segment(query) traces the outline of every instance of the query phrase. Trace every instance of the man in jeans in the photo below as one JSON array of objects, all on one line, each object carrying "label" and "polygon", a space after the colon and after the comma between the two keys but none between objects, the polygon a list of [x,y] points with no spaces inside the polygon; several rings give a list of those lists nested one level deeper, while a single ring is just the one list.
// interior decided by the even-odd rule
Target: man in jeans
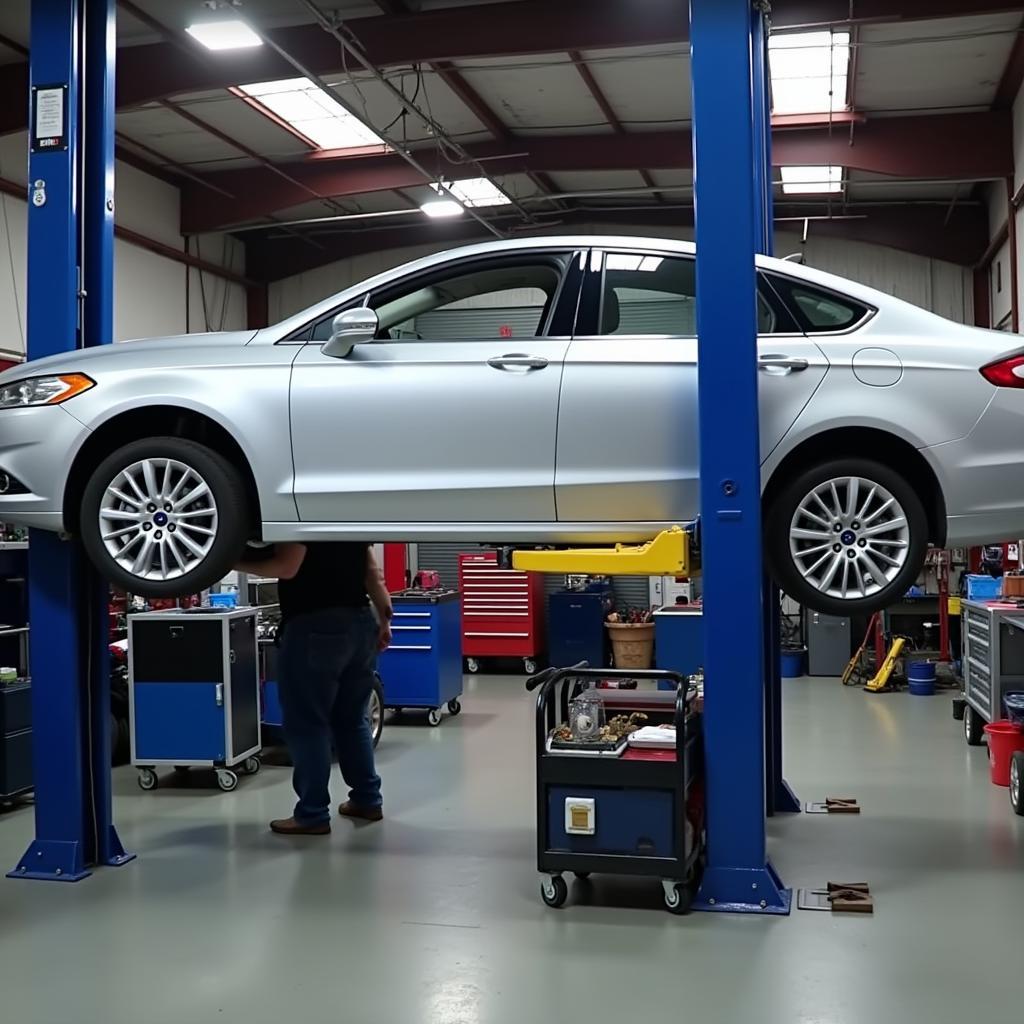
[{"label": "man in jeans", "polygon": [[329,786],[332,742],[350,797],[339,809],[341,816],[378,822],[382,817],[381,781],[375,770],[373,745],[367,714],[378,652],[391,644],[391,601],[371,547],[364,543],[320,543],[310,546],[291,543],[275,545],[268,559],[242,562],[238,571],[278,578],[281,620],[278,682],[285,740],[293,763],[293,786],[299,798],[291,817],[270,822],[272,832],[287,835],[328,835],[331,830]]}]

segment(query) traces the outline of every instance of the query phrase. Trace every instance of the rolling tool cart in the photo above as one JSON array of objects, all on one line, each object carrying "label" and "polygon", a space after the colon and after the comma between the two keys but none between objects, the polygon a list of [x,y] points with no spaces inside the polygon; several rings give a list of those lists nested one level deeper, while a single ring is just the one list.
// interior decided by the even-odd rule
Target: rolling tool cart
[{"label": "rolling tool cart", "polygon": [[459,579],[462,598],[462,651],[469,673],[480,671],[482,658],[522,658],[526,674],[536,673],[538,656],[544,651],[544,591],[542,575],[503,567],[496,551],[459,555]]},{"label": "rolling tool cart", "polygon": [[[702,774],[700,717],[691,698],[695,694],[681,674],[655,670],[625,671],[578,668],[547,670],[527,681],[527,690],[538,690],[536,709],[536,745],[538,869],[545,877],[540,888],[543,901],[551,907],[561,907],[569,894],[563,871],[585,879],[591,872],[652,877],[662,881],[666,908],[675,915],[688,913],[695,892],[703,841],[703,824],[699,817],[692,787]],[[638,735],[606,740],[598,725],[605,700],[617,710],[626,710],[631,699],[628,691],[595,689],[592,683],[626,678],[674,683],[675,693],[643,691],[642,708],[650,725],[675,726],[675,743],[659,743]],[[647,735],[659,731],[649,728],[639,731]]]},{"label": "rolling tool cart", "polygon": [[462,674],[458,595],[456,591],[410,589],[393,594],[392,644],[378,657],[378,669],[383,685],[383,707],[396,709],[417,708],[426,710],[430,726],[441,725],[444,707],[454,716],[461,712]]},{"label": "rolling tool cart", "polygon": [[[964,648],[963,659],[964,697],[963,726],[967,745],[976,746],[983,742],[983,726],[1001,718],[1005,694],[1012,691],[1024,690],[1024,611],[1014,603],[996,601],[967,601],[962,604]],[[954,705],[954,716],[959,712]]]},{"label": "rolling tool cart", "polygon": [[255,774],[262,765],[257,754],[261,747],[259,683],[255,609],[196,608],[135,614],[129,617],[129,651],[131,762],[139,771],[138,785],[146,791],[158,788],[157,766],[171,766],[181,773],[192,767],[215,768],[219,787],[226,792],[238,787],[238,766],[247,774]]}]

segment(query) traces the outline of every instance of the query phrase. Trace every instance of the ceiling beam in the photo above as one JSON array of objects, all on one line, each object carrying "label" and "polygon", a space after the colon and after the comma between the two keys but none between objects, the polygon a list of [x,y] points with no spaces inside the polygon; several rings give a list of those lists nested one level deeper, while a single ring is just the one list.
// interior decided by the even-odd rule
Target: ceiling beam
[{"label": "ceiling beam", "polygon": [[998,86],[993,106],[994,110],[1011,110],[1024,82],[1024,22],[1022,22],[1015,40]]},{"label": "ceiling beam", "polygon": [[[461,6],[411,12],[403,15],[354,18],[345,23],[361,43],[369,59],[376,67],[593,49],[610,49],[686,42],[688,38],[688,0],[646,0],[630,3],[612,0],[507,0],[474,7]],[[196,42],[190,51],[177,40],[118,48],[117,105],[123,109],[171,96],[293,76],[295,70],[269,47],[222,52],[214,58]],[[974,0],[968,12],[964,0],[852,0],[773,0],[773,24],[776,29],[824,26],[851,22],[868,23],[1024,11],[1022,0]],[[342,70],[338,44],[315,24],[272,29],[268,35],[318,74],[332,74]],[[27,63],[0,65],[0,134],[26,129],[27,120]]]},{"label": "ceiling beam", "polygon": [[[988,236],[987,211],[980,205],[958,207],[947,224],[946,211],[941,206],[927,207],[909,205],[853,208],[856,219],[812,220],[808,227],[810,237],[826,236],[889,246],[906,252],[972,267],[984,252]],[[379,253],[414,245],[431,244],[439,249],[489,238],[474,221],[425,221],[420,225],[382,228],[320,237],[326,248],[317,254],[304,249],[293,238],[249,239],[247,271],[261,280],[274,281],[338,260],[367,253]],[[693,210],[649,207],[625,213],[594,210],[569,211],[559,219],[558,233],[572,234],[574,227],[607,225],[617,228],[637,228],[654,233],[667,227],[673,232],[693,226]],[[827,215],[827,205],[791,207],[780,204],[777,217]],[[801,234],[803,225],[793,222],[776,224],[776,229]]]},{"label": "ceiling beam", "polygon": [[[773,131],[773,164],[778,165],[835,165],[907,179],[992,180],[1013,174],[1012,119],[1008,111],[875,119],[858,127],[851,142],[849,132],[823,129]],[[399,156],[343,157],[321,153],[282,166],[294,184],[259,167],[204,174],[205,179],[238,197],[228,201],[197,185],[185,187],[182,204],[182,230],[186,233],[208,231],[259,218],[309,199],[309,190],[334,198],[424,184],[422,177]],[[467,147],[477,159],[484,159],[493,174],[595,170],[692,169],[692,144],[687,131],[632,133],[628,135],[516,136],[507,142],[490,142]],[[463,174],[459,167],[441,161],[440,172],[446,175]]]}]

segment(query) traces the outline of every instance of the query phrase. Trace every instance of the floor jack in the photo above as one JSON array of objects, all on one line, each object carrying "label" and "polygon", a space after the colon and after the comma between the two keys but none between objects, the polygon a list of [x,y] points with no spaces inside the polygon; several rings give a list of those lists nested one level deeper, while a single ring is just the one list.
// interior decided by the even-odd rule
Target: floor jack
[{"label": "floor jack", "polygon": [[875,676],[863,687],[865,691],[875,693],[882,692],[891,689],[890,681],[899,658],[906,643],[906,638],[897,636],[893,638],[892,644],[884,660]]}]

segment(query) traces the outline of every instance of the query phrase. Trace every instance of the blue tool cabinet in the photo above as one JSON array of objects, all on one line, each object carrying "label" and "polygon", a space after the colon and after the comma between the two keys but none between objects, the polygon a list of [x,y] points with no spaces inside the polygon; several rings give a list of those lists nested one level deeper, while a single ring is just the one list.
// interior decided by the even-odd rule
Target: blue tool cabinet
[{"label": "blue tool cabinet", "polygon": [[615,606],[612,588],[608,583],[593,583],[583,590],[561,590],[550,595],[548,613],[549,661],[554,666],[568,666],[585,662],[596,669],[608,664],[607,650],[608,644],[605,622],[607,615]]},{"label": "blue tool cabinet", "polygon": [[435,591],[407,590],[392,595],[394,609],[392,645],[379,656],[378,669],[383,683],[385,707],[398,709],[411,708],[427,709],[430,725],[440,725],[444,706],[453,716],[461,712],[462,673],[461,624],[458,591]]},{"label": "blue tool cabinet", "polygon": [[129,643],[131,763],[139,769],[139,786],[148,791],[158,786],[157,766],[171,766],[182,772],[193,766],[216,768],[219,787],[228,792],[238,785],[237,765],[250,775],[259,770],[260,762],[256,755],[261,746],[258,668],[255,609],[198,608],[137,614],[129,617]]},{"label": "blue tool cabinet", "polygon": [[655,655],[658,668],[679,674],[685,678],[700,672],[704,664],[704,623],[702,606],[667,606],[655,612]]}]

